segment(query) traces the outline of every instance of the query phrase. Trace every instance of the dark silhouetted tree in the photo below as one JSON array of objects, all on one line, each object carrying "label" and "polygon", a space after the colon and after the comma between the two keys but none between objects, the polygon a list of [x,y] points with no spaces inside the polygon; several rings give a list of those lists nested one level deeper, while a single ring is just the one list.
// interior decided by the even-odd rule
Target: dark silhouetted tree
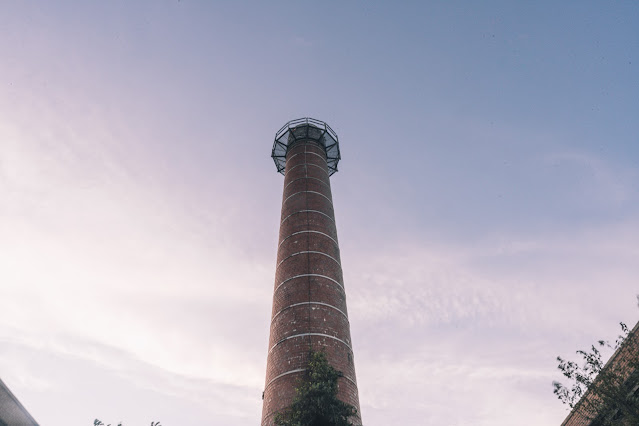
[{"label": "dark silhouetted tree", "polygon": [[[98,419],[95,419],[94,422],[94,426],[104,426],[104,423]],[[152,420],[151,425],[152,426],[161,426],[160,422],[153,422]],[[122,424],[120,421],[117,426],[122,426]],[[107,424],[106,426],[111,426],[111,424]]]},{"label": "dark silhouetted tree", "polygon": [[[579,350],[575,352],[583,359],[580,363],[566,360],[561,357],[557,357],[558,368],[570,381],[568,385],[553,381],[553,391],[561,401],[576,411],[593,425],[639,425],[639,362],[637,349],[631,346],[620,349],[628,337],[629,332],[628,328],[624,323],[620,323],[622,331],[613,345],[607,341],[601,340],[588,351]],[[601,351],[606,349],[624,351],[619,360],[606,364],[603,360]],[[636,345],[633,338],[629,340],[628,345]]]},{"label": "dark silhouetted tree", "polygon": [[338,380],[343,374],[331,366],[323,352],[311,352],[310,361],[304,378],[296,389],[297,393],[290,407],[282,413],[278,413],[275,418],[275,424],[279,426],[348,426],[352,424],[350,418],[357,414],[356,408],[342,401],[337,398],[338,388]]}]

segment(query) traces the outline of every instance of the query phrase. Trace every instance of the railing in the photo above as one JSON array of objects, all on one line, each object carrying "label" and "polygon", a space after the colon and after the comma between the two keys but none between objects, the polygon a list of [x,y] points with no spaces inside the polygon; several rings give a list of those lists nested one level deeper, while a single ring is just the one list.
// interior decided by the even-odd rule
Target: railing
[{"label": "railing", "polygon": [[309,124],[315,127],[322,128],[332,136],[335,141],[338,141],[338,137],[335,131],[326,123],[322,121],[307,117],[303,118],[295,119],[288,122],[280,129],[276,133],[275,139],[279,139],[283,134],[291,128],[297,127],[302,124]]}]

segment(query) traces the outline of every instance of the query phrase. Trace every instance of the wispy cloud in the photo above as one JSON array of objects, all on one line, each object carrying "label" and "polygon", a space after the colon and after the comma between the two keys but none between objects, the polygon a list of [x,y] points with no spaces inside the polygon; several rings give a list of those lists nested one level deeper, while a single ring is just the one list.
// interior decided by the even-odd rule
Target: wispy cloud
[{"label": "wispy cloud", "polygon": [[600,156],[584,151],[563,151],[552,153],[546,156],[545,161],[548,166],[573,174],[577,185],[582,194],[601,203],[612,203],[619,205],[632,200],[637,201],[639,194],[636,183],[639,178],[636,170],[622,166],[618,164],[613,165]]}]

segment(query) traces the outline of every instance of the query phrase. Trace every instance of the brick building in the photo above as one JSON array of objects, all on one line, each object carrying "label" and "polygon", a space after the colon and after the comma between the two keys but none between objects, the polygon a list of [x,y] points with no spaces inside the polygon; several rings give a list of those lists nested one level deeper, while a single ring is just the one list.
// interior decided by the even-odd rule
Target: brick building
[{"label": "brick building", "polygon": [[[338,398],[360,410],[345,293],[329,177],[336,172],[340,154],[337,135],[325,122],[306,118],[291,121],[276,133],[272,154],[278,172],[285,175],[281,216],[266,376],[263,398],[262,426],[273,426],[275,414],[290,406],[300,380],[304,376],[310,351],[321,351],[325,353],[330,364],[344,374],[338,381],[339,389]],[[361,425],[361,418],[351,419],[355,425]]]},{"label": "brick building", "polygon": [[[605,365],[592,386],[597,387],[599,379],[609,373],[615,377],[619,377],[620,386],[613,390],[613,399],[622,400],[629,403],[633,411],[639,413],[639,323],[637,323],[627,336],[623,343],[615,352]],[[588,390],[561,425],[564,426],[598,426],[611,424],[621,426],[635,425],[618,407],[601,404],[601,400],[594,391]]]}]

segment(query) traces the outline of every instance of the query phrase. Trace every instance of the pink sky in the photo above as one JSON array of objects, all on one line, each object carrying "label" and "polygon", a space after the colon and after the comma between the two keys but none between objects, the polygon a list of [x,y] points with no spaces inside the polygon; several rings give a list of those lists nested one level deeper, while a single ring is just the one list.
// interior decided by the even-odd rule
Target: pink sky
[{"label": "pink sky", "polygon": [[339,134],[343,160],[332,184],[364,425],[558,425],[568,413],[552,393],[557,354],[566,357],[600,339],[616,337],[619,321],[636,324],[639,275],[639,147],[637,66],[639,10],[631,1],[602,8],[587,1],[574,8],[550,3],[526,7],[490,2],[480,9],[468,2],[420,5],[277,3],[183,2],[25,2],[6,5],[0,19],[0,228],[0,376],[41,425],[91,425],[94,418],[130,426],[161,420],[163,426],[258,424],[260,417],[283,180],[269,157],[274,132],[290,119],[308,116],[327,121]]}]

